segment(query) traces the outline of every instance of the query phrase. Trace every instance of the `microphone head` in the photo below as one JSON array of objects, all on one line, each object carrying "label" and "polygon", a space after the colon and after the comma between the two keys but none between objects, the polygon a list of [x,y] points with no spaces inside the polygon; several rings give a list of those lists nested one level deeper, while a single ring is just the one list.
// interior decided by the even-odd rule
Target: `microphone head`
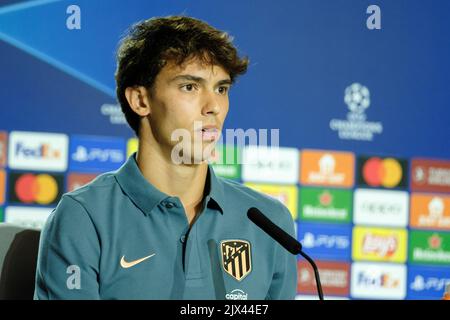
[{"label": "microphone head", "polygon": [[315,276],[319,297],[320,300],[323,300],[323,295],[318,268],[312,259],[302,251],[302,247],[301,243],[291,236],[286,232],[271,221],[258,209],[254,207],[248,208],[247,217],[264,231],[287,250],[294,255],[300,254],[310,263],[313,268]]},{"label": "microphone head", "polygon": [[292,254],[296,255],[300,253],[302,249],[302,245],[294,238],[282,229],[276,225],[269,219],[257,208],[252,207],[248,209],[247,215],[249,219],[264,231],[276,241]]}]

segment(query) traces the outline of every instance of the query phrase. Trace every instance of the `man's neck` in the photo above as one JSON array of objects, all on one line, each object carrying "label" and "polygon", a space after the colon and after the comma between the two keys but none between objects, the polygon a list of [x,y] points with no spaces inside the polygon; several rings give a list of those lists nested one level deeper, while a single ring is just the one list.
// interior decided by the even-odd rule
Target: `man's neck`
[{"label": "man's neck", "polygon": [[189,223],[193,223],[197,214],[201,209],[205,189],[208,167],[206,162],[194,165],[180,165],[173,163],[169,157],[164,157],[164,153],[157,145],[149,143],[140,138],[139,145],[139,150],[137,156],[137,163],[140,170],[144,177],[154,186],[163,193],[180,198],[186,212]]}]

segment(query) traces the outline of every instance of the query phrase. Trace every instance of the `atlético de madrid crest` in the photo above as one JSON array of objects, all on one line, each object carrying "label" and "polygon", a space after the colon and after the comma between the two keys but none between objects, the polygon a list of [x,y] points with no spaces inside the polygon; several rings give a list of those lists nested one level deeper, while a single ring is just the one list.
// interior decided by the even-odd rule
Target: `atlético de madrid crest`
[{"label": "atl\u00e9tico de madrid crest", "polygon": [[240,240],[223,240],[221,243],[222,265],[225,271],[234,278],[239,281],[246,277],[252,270],[251,251],[251,246],[248,241]]}]

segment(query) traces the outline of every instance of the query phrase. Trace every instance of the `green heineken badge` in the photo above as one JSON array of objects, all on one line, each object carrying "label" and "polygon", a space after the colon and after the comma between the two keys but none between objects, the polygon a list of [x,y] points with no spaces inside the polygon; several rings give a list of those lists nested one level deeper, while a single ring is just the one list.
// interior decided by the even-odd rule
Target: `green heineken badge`
[{"label": "green heineken badge", "polygon": [[443,265],[450,265],[450,233],[429,231],[424,231],[412,230],[410,233],[409,260],[414,263],[419,263]]},{"label": "green heineken badge", "polygon": [[300,219],[304,220],[349,223],[351,220],[352,194],[353,193],[349,190],[329,189],[319,188],[300,188],[299,206],[300,214]]}]

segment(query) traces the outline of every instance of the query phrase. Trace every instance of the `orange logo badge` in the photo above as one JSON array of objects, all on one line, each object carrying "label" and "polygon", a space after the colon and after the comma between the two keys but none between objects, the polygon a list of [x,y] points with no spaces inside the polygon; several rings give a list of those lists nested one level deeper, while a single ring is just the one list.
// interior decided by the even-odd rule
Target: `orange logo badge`
[{"label": "orange logo badge", "polygon": [[450,196],[441,194],[415,194],[413,193],[411,197],[411,210],[410,223],[412,227],[429,229],[435,229],[450,230]]},{"label": "orange logo badge", "polygon": [[300,176],[300,183],[307,185],[318,185],[344,187],[352,187],[354,183],[354,156],[352,153],[344,152],[323,151],[307,150],[303,150],[301,153],[300,165],[301,169]]},{"label": "orange logo badge", "polygon": [[5,185],[6,180],[5,178],[6,176],[5,171],[1,170],[0,171],[0,204],[2,204],[4,203]]}]

